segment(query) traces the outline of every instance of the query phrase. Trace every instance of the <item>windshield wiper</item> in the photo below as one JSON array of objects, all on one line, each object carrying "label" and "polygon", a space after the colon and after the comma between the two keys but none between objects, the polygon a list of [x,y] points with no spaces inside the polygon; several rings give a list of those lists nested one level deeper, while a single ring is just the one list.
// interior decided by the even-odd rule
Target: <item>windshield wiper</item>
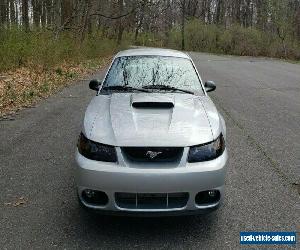
[{"label": "windshield wiper", "polygon": [[143,89],[154,89],[165,90],[176,91],[180,91],[185,93],[194,94],[194,92],[188,90],[182,89],[167,85],[146,85],[148,86],[143,86]]},{"label": "windshield wiper", "polygon": [[128,86],[120,85],[116,85],[114,86],[108,86],[101,88],[104,90],[110,90],[125,91],[129,91],[127,90],[131,91],[134,90],[144,92],[149,92],[148,90],[139,88],[132,87]]}]

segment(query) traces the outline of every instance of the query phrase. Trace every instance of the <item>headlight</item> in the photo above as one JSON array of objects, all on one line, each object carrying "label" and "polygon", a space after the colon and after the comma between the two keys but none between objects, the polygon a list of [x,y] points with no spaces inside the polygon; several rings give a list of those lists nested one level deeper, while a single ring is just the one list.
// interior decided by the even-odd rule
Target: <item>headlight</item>
[{"label": "headlight", "polygon": [[225,141],[222,134],[220,134],[220,135],[216,140],[209,143],[204,144],[190,147],[188,158],[188,162],[191,163],[196,162],[200,162],[212,160],[220,156],[224,152],[225,148]]},{"label": "headlight", "polygon": [[108,162],[117,162],[117,159],[115,147],[108,145],[103,144],[92,141],[86,138],[82,132],[79,137],[78,144],[77,143],[78,150],[82,155],[89,159],[94,160]]}]

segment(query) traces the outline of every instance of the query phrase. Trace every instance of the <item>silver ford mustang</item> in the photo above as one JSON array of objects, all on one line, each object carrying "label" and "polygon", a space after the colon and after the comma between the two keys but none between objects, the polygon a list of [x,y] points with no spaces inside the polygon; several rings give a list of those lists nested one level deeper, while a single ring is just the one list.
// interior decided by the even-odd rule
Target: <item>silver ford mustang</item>
[{"label": "silver ford mustang", "polygon": [[97,91],[97,95],[91,101],[86,111],[82,131],[79,137],[76,154],[77,170],[77,185],[79,201],[83,207],[97,210],[102,212],[150,215],[161,215],[205,213],[215,210],[222,203],[224,192],[224,183],[226,170],[227,152],[225,145],[226,139],[226,129],[224,120],[207,94],[216,88],[215,84],[211,81],[203,83],[191,58],[186,53],[172,50],[146,48],[122,51],[116,55],[103,81],[93,80],[89,83],[90,88]]}]

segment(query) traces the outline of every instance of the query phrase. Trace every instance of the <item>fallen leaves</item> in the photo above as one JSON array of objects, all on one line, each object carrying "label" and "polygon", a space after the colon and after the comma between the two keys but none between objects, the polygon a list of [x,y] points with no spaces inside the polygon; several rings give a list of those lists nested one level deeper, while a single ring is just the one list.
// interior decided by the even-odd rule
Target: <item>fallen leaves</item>
[{"label": "fallen leaves", "polygon": [[63,87],[88,74],[89,74],[105,65],[109,61],[110,57],[104,57],[92,62],[86,61],[77,65],[65,63],[57,67],[50,70],[46,70],[41,67],[23,67],[3,73],[3,71],[0,76],[0,117],[16,111],[22,108],[32,106],[41,99],[46,98]]},{"label": "fallen leaves", "polygon": [[26,199],[22,196],[20,197],[16,200],[12,202],[9,202],[3,204],[6,206],[11,206],[16,207],[26,204],[28,200]]}]

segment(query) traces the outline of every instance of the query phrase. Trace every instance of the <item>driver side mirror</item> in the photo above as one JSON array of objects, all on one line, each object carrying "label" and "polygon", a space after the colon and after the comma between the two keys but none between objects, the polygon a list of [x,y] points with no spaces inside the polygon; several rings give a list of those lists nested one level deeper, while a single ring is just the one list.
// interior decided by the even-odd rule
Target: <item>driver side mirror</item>
[{"label": "driver side mirror", "polygon": [[89,84],[89,88],[93,90],[98,91],[101,84],[101,81],[94,79],[95,80],[91,80]]},{"label": "driver side mirror", "polygon": [[206,92],[210,92],[215,90],[216,88],[216,84],[212,81],[207,81],[207,83],[206,81],[204,85]]}]

